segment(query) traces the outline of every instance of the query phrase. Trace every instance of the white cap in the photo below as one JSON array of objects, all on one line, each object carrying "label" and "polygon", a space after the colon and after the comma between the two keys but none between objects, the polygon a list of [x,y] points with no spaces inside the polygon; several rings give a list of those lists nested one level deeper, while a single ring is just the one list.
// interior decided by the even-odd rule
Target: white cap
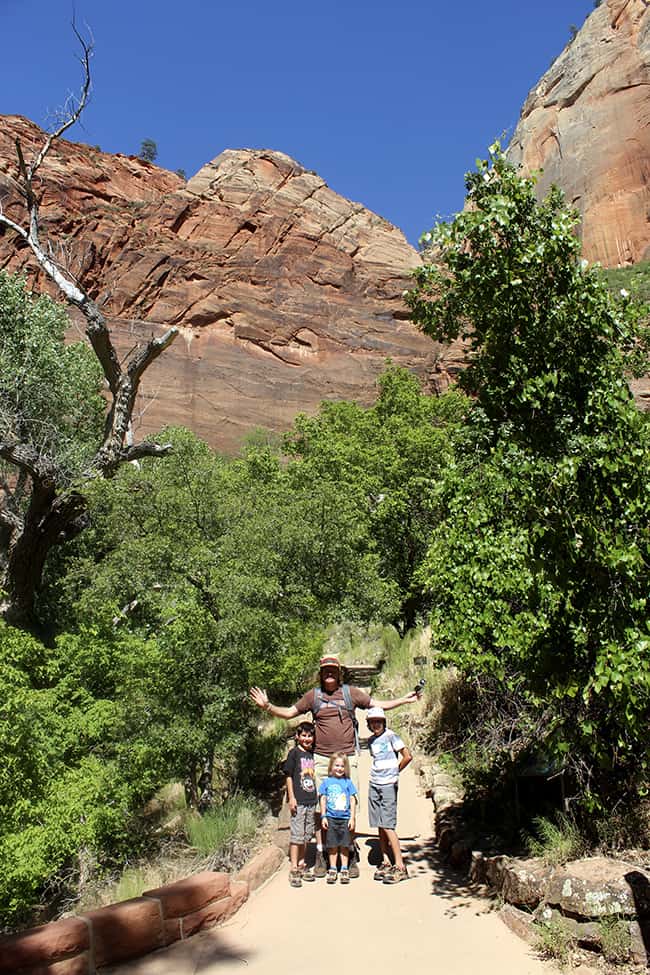
[{"label": "white cap", "polygon": [[380,707],[375,706],[368,709],[366,716],[366,720],[375,719],[380,719],[386,721],[384,710]]}]

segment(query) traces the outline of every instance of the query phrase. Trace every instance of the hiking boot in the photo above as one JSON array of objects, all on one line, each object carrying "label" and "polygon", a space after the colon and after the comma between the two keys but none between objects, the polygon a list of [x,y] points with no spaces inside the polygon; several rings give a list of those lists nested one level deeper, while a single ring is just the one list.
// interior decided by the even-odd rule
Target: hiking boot
[{"label": "hiking boot", "polygon": [[316,879],[313,868],[304,868],[301,872],[302,882],[315,882]]},{"label": "hiking boot", "polygon": [[340,875],[340,884],[348,884],[350,881],[350,876],[349,869],[345,868],[341,868]]},{"label": "hiking boot", "polygon": [[301,875],[299,870],[291,870],[289,874],[289,883],[291,887],[302,887],[302,882]]},{"label": "hiking boot", "polygon": [[335,884],[337,880],[337,872],[335,868],[329,868],[327,871],[327,884]]},{"label": "hiking boot", "polygon": [[327,868],[324,857],[323,853],[321,851],[317,851],[315,863],[313,870],[314,878],[320,878],[325,877],[327,873]]},{"label": "hiking boot", "polygon": [[359,860],[358,853],[355,848],[351,848],[350,852],[349,863],[349,875],[351,879],[356,879],[360,876],[359,865]]},{"label": "hiking boot", "polygon": [[384,878],[388,872],[392,870],[392,864],[389,862],[382,862],[376,869],[372,879],[382,882]]},{"label": "hiking boot", "polygon": [[409,879],[409,876],[406,867],[402,868],[395,866],[386,873],[383,879],[383,884],[396,884],[402,881]]}]

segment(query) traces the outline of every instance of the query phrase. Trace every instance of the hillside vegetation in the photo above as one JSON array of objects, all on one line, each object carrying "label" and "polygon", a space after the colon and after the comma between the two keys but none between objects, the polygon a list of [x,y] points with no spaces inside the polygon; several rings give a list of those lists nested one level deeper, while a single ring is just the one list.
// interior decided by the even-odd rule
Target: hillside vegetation
[{"label": "hillside vegetation", "polygon": [[[38,600],[38,636],[0,623],[0,860],[0,916],[7,929],[31,920],[40,903],[50,910],[79,896],[90,875],[113,871],[164,841],[149,803],[168,783],[183,782],[187,807],[200,817],[235,794],[270,795],[279,736],[262,734],[245,695],[251,683],[266,687],[275,700],[292,700],[310,681],[330,625],[375,626],[406,658],[426,654],[430,686],[443,694],[425,738],[428,747],[453,746],[470,796],[505,803],[514,769],[540,756],[566,769],[573,785],[573,814],[587,824],[594,811],[632,803],[647,783],[649,694],[650,430],[629,394],[625,370],[643,365],[642,317],[627,297],[610,295],[600,270],[582,265],[573,220],[556,191],[538,205],[531,181],[518,178],[496,147],[466,182],[473,207],[429,235],[439,263],[418,269],[410,300],[417,323],[442,340],[466,335],[473,353],[459,389],[440,397],[424,395],[415,377],[388,365],[374,407],[326,402],[315,417],[300,416],[279,445],[255,436],[236,459],[218,456],[186,429],[167,429],[159,439],[174,446],[169,456],[126,465],[112,478],[85,486],[90,522],[80,537],[52,551]],[[398,637],[429,623],[431,644],[424,654],[420,637]],[[31,314],[34,300],[19,283],[20,299]]]}]

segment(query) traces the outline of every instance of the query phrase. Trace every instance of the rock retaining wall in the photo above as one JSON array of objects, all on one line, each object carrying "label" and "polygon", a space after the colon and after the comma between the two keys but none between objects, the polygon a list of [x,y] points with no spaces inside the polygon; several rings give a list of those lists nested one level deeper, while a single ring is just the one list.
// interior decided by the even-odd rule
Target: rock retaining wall
[{"label": "rock retaining wall", "polygon": [[232,916],[249,897],[249,884],[243,879],[233,880],[227,873],[203,872],[157,889],[146,892],[140,897],[107,906],[76,917],[67,918],[0,940],[0,975],[94,975],[101,968],[135,958],[189,937]]},{"label": "rock retaining wall", "polygon": [[481,850],[479,837],[463,822],[463,794],[450,777],[437,765],[421,765],[420,772],[424,791],[434,804],[434,836],[438,847],[455,867],[466,869],[472,882],[486,884],[499,893],[504,902],[500,914],[505,923],[518,935],[532,942],[536,939],[535,925],[561,920],[580,946],[600,951],[602,944],[600,921],[605,917],[618,920],[629,929],[631,960],[638,965],[648,965],[650,961],[650,874],[629,862],[603,857],[591,857],[552,867],[537,858],[518,858]]}]

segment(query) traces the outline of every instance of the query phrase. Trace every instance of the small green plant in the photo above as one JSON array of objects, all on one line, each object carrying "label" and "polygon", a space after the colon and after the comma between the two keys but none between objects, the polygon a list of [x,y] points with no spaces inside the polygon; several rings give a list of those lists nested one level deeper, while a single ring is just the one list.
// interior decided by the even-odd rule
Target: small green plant
[{"label": "small green plant", "polygon": [[555,821],[542,817],[536,817],[533,821],[533,826],[539,838],[529,837],[528,846],[531,855],[541,858],[547,865],[556,866],[578,858],[585,853],[585,841],[575,823],[565,815],[560,814]]},{"label": "small green plant", "polygon": [[202,816],[195,815],[187,818],[186,829],[190,844],[203,855],[213,855],[227,852],[227,848],[235,843],[246,843],[252,839],[261,820],[261,807],[255,800],[236,794],[225,801],[222,805],[211,810]]},{"label": "small green plant", "polygon": [[631,938],[628,924],[619,915],[610,915],[602,918],[599,925],[602,952],[606,961],[613,964],[624,964],[629,957]]},{"label": "small green plant", "polygon": [[576,945],[575,939],[566,920],[559,917],[553,917],[550,921],[541,922],[536,925],[536,935],[535,948],[542,957],[552,959],[558,962],[563,966],[567,964]]}]

